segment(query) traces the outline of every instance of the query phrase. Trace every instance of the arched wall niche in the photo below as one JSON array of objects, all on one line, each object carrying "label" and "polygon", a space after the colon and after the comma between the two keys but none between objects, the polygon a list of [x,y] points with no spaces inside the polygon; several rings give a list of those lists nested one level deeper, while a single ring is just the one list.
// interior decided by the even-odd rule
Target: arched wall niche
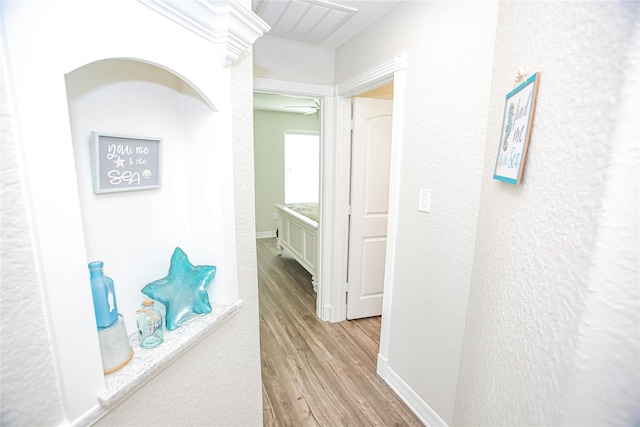
[{"label": "arched wall niche", "polygon": [[[151,67],[158,68],[172,74],[185,85],[192,90],[189,94],[207,105],[211,111],[216,112],[218,111],[210,98],[198,87],[186,77],[175,70],[161,64],[151,61],[142,59],[125,57],[115,57],[111,58],[98,59],[92,62],[79,66],[65,74],[66,81],[71,77],[82,72],[82,70],[91,69],[95,74],[90,76],[94,79],[100,77],[99,73],[102,68],[107,69],[108,65],[111,64],[110,70],[115,73],[110,76],[105,76],[106,80],[110,79],[113,81],[133,77],[128,74],[129,70],[126,65],[132,62],[145,64]],[[77,89],[86,90],[93,86],[98,86],[100,82],[93,80],[84,82],[84,86]],[[154,78],[157,80],[158,76],[144,76],[152,82]],[[78,85],[83,82],[73,82]],[[84,71],[84,74],[88,73],[92,71]],[[155,74],[159,75],[161,73],[157,72]],[[163,84],[161,80],[158,84]]]},{"label": "arched wall niche", "polygon": [[[166,276],[173,248],[181,246],[194,264],[214,264],[219,268],[211,288],[211,300],[238,301],[232,126],[231,68],[221,65],[218,48],[210,41],[139,2],[87,2],[67,0],[2,3],[0,17],[12,108],[17,112],[15,128],[30,227],[27,237],[33,240],[41,305],[47,320],[41,338],[47,338],[54,357],[55,373],[66,422],[73,424],[100,406],[97,397],[106,390],[89,287],[87,260],[102,259],[107,273],[115,279],[119,311],[125,316],[127,333],[135,332],[132,312],[142,297],[139,291],[147,282]],[[161,189],[94,195],[91,186],[89,140],[91,131],[164,138],[163,185]],[[19,328],[12,334],[22,339]]]},{"label": "arched wall niche", "polygon": [[[232,182],[232,171],[218,166],[232,163],[231,152],[220,141],[225,139],[218,131],[216,114],[212,103],[202,96],[199,90],[174,73],[148,62],[129,59],[116,58],[96,61],[76,69],[65,76],[71,133],[87,261],[100,260],[105,263],[105,271],[116,283],[118,309],[123,314],[128,333],[136,331],[134,314],[144,296],[139,290],[147,283],[166,276],[174,247],[182,247],[193,264],[212,264],[217,266],[217,274],[209,289],[210,301],[232,302],[238,299],[234,245],[235,237],[227,235],[235,229],[232,215],[225,215],[224,210],[233,205],[232,188],[222,188]],[[162,138],[162,187],[158,189],[95,194],[92,189],[92,173],[90,155],[91,135],[92,131],[130,136]]]}]

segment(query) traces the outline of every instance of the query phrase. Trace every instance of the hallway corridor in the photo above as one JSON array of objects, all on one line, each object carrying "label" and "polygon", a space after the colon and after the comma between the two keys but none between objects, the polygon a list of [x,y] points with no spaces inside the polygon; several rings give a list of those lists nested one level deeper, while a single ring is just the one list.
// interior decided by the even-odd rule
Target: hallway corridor
[{"label": "hallway corridor", "polygon": [[396,426],[422,426],[418,419],[376,373],[376,361],[379,344],[380,317],[333,323],[319,321],[315,313],[315,298],[309,274],[293,259],[284,254],[280,258],[276,253],[275,238],[257,240],[261,355],[263,390],[264,426],[366,426],[373,425]]}]

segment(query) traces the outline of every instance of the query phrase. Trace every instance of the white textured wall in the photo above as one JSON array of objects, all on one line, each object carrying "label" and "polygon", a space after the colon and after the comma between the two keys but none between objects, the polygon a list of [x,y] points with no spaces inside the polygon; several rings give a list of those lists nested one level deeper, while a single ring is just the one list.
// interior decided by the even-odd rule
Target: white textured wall
[{"label": "white textured wall", "polygon": [[[24,181],[22,171],[23,165],[16,146],[19,140],[15,122],[15,111],[8,95],[11,89],[8,85],[6,73],[2,73],[0,100],[2,120],[0,137],[1,147],[0,203],[1,207],[0,240],[1,277],[0,296],[0,357],[1,361],[0,414],[0,425],[24,426],[37,425],[58,425],[64,418],[57,383],[54,361],[39,284],[36,260],[31,235],[32,230],[25,205]],[[1,66],[5,68],[3,56]]]},{"label": "white textured wall", "polygon": [[[404,120],[394,284],[390,321],[389,366],[418,396],[446,422],[452,421],[473,259],[474,244],[484,155],[493,48],[498,3],[420,2],[402,2],[382,20],[338,49],[336,60],[336,81],[341,82],[390,60],[400,53],[407,52],[405,116]],[[431,188],[432,193],[430,214],[417,211],[419,187]]]},{"label": "white textured wall", "polygon": [[232,127],[235,206],[239,294],[244,303],[238,314],[196,347],[188,352],[97,423],[106,426],[162,425],[199,426],[262,426],[262,394],[260,374],[260,362],[257,275],[255,236],[253,174],[252,87],[250,53],[245,53],[231,68],[232,83],[230,89],[233,94],[232,113]]},{"label": "white textured wall", "polygon": [[[454,420],[457,425],[635,425],[638,421],[638,148],[637,83],[630,85],[638,76],[638,2],[501,2],[498,22],[475,259]],[[511,90],[514,73],[520,67],[542,74],[531,139],[522,185],[515,187],[492,179],[506,93]],[[625,72],[636,75],[625,83]],[[619,109],[625,99],[627,111]]]},{"label": "white textured wall", "polygon": [[[85,236],[82,221],[64,76],[79,67],[106,58],[135,58],[173,70],[193,85],[218,108],[216,134],[206,142],[225,153],[222,163],[209,165],[227,171],[220,183],[223,205],[223,234],[225,255],[237,260],[229,274],[238,277],[237,294],[244,303],[239,313],[146,386],[155,393],[138,392],[107,415],[113,424],[161,424],[167,420],[183,425],[261,425],[261,400],[253,182],[252,93],[251,53],[247,53],[229,69],[219,65],[217,53],[208,41],[155,13],[139,2],[104,2],[34,1],[1,3],[3,45],[12,86],[9,95],[16,110],[16,129],[10,132],[18,152],[24,156],[25,182],[20,194],[25,199],[25,208],[17,207],[8,218],[13,220],[26,214],[34,223],[14,240],[27,250],[17,254],[18,247],[7,248],[13,268],[31,263],[27,241],[32,241],[39,276],[24,280],[15,274],[5,276],[4,215],[5,194],[13,201],[16,184],[6,194],[3,180],[3,254],[2,333],[4,357],[4,340],[35,339],[41,351],[37,355],[28,342],[16,349],[22,357],[3,359],[2,369],[19,374],[24,366],[33,369],[33,375],[24,374],[21,382],[2,380],[3,411],[13,409],[5,404],[5,395],[29,403],[29,399],[46,400],[42,407],[27,413],[22,405],[12,412],[11,424],[20,425],[52,424],[76,421],[98,404],[96,398],[104,386],[95,326],[91,327],[93,313],[87,281]],[[3,292],[19,286],[35,286],[28,295],[35,300],[26,306],[38,320],[44,306],[47,316],[39,322],[6,323],[5,315],[25,308]],[[201,113],[183,97],[182,110],[191,115]],[[48,347],[54,347],[55,373],[47,361]],[[59,396],[51,387],[57,381]],[[178,398],[171,394],[172,389],[180,392]],[[218,219],[214,208],[210,219]],[[114,31],[113,22],[118,22],[118,31]]]},{"label": "white textured wall", "polygon": [[334,49],[308,44],[286,39],[264,36],[257,40],[254,46],[254,71],[255,77],[307,83],[325,85],[334,84],[334,66],[335,60]]},{"label": "white textured wall", "polygon": [[639,199],[640,193],[640,155],[639,151],[640,131],[640,60],[638,56],[640,39],[636,25],[636,34],[630,38],[629,58],[634,58],[626,70],[612,137],[612,146],[607,173],[600,223],[594,247],[588,282],[589,290],[579,328],[579,338],[564,399],[563,410],[559,418],[560,423],[567,425],[575,424],[596,426],[609,424],[630,425],[640,423],[640,317],[638,304],[640,297],[639,235],[640,231]]},{"label": "white textured wall", "polygon": [[320,123],[319,116],[255,110],[253,123],[255,135],[254,149],[255,153],[255,188],[256,232],[273,232],[277,227],[277,221],[273,220],[273,215],[276,211],[274,204],[284,203],[285,192],[284,169],[284,132],[296,130],[307,131],[319,131]]}]

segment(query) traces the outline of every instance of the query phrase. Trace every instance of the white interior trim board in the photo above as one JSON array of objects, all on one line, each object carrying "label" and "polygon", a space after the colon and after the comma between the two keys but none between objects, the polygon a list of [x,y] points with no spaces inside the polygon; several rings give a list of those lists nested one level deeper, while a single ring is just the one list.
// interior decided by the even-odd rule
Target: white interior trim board
[{"label": "white interior trim board", "polygon": [[391,60],[384,63],[344,82],[337,85],[337,93],[341,96],[352,96],[378,87],[391,82],[394,80],[394,73],[399,70],[406,68],[406,52],[398,55]]},{"label": "white interior trim board", "polygon": [[414,392],[390,367],[386,366],[385,370],[387,374],[385,380],[396,393],[425,425],[431,427],[448,427],[445,421],[441,419],[439,415]]},{"label": "white interior trim board", "polygon": [[275,230],[273,231],[269,231],[257,232],[256,235],[256,239],[272,238],[276,237],[276,232]]},{"label": "white interior trim board", "polygon": [[260,92],[275,93],[286,95],[291,95],[317,97],[334,96],[335,92],[334,87],[329,85],[324,85],[305,83],[273,79],[259,78],[255,77],[253,81],[254,87],[254,91]]},{"label": "white interior trim board", "polygon": [[401,157],[403,141],[403,133],[405,112],[404,107],[405,103],[406,55],[399,55],[394,61],[394,83],[393,106],[392,139],[389,200],[389,212],[387,228],[387,249],[386,253],[382,316],[380,342],[380,353],[384,358],[388,359],[390,336],[391,314],[395,268],[398,216],[399,192],[400,194]]}]

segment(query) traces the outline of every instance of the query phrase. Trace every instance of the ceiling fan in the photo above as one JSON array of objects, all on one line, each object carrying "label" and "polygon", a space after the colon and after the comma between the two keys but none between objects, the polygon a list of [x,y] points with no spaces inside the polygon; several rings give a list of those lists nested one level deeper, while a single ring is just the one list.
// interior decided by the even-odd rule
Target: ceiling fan
[{"label": "ceiling fan", "polygon": [[320,107],[318,100],[314,98],[313,101],[314,105],[297,105],[285,106],[285,108],[290,109],[297,110],[294,112],[299,112],[304,114],[302,115],[309,115],[317,113],[319,111]]}]

